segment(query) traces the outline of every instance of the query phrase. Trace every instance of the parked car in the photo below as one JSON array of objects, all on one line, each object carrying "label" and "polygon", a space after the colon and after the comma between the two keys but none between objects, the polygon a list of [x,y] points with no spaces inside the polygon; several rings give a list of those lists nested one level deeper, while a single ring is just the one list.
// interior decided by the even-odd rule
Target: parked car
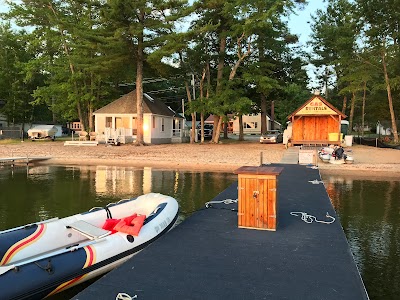
[{"label": "parked car", "polygon": [[278,130],[269,130],[267,133],[260,136],[260,143],[282,143],[283,141],[283,134]]},{"label": "parked car", "polygon": [[[211,124],[204,124],[204,139],[211,139],[213,134],[213,125]],[[200,123],[197,127],[198,131],[198,138],[200,141],[201,137],[201,128]]]}]

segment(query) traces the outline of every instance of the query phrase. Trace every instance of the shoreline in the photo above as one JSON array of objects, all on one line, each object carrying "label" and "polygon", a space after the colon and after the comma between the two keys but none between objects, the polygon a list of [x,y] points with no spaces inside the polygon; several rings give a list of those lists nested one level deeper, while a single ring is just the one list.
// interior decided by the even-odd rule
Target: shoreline
[{"label": "shoreline", "polygon": [[[35,163],[42,165],[57,165],[62,166],[66,165],[73,166],[83,165],[90,166],[113,166],[122,167],[143,168],[147,167],[162,170],[190,171],[207,172],[214,172],[233,173],[236,169],[241,167],[243,165],[229,164],[224,165],[218,164],[205,164],[189,162],[183,162],[179,163],[162,161],[155,162],[133,161],[125,161],[117,159],[93,159],[71,158],[66,159],[60,158],[52,158]],[[347,165],[340,167],[336,165],[331,167],[328,163],[322,163],[317,164],[321,174],[326,175],[357,176],[355,177],[398,177],[400,180],[400,171],[393,168],[393,165],[387,164],[382,164],[378,166],[369,164],[357,165],[358,164]]]},{"label": "shoreline", "polygon": [[[282,144],[262,144],[252,141],[215,144],[171,144],[140,146],[127,145],[115,146],[100,145],[96,146],[64,146],[62,141],[56,142],[26,142],[19,144],[0,144],[0,157],[43,157],[50,158],[36,163],[43,165],[96,165],[144,168],[149,167],[157,169],[204,172],[221,172],[232,173],[241,166],[258,166],[262,162],[266,164],[280,162],[286,150]],[[355,160],[354,164],[335,165],[318,161],[318,165],[321,175],[339,175],[357,177],[380,177],[400,179],[400,150],[386,149],[356,145],[346,150],[351,149]]]}]

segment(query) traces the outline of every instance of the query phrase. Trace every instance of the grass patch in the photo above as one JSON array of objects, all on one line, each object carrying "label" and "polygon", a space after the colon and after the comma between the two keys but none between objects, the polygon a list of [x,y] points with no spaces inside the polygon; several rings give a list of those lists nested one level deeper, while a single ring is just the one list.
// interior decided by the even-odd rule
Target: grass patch
[{"label": "grass patch", "polygon": [[0,145],[16,144],[20,144],[21,142],[21,140],[19,139],[0,139]]},{"label": "grass patch", "polygon": [[[27,138],[24,140],[24,142],[29,143],[41,143],[48,142],[53,143],[58,141],[59,142],[69,141],[73,139],[70,137],[58,137],[53,141],[50,139],[39,139],[32,141],[31,139]],[[0,139],[0,145],[6,145],[21,144],[23,141],[19,139]],[[74,138],[74,140],[78,140],[78,138]]]}]

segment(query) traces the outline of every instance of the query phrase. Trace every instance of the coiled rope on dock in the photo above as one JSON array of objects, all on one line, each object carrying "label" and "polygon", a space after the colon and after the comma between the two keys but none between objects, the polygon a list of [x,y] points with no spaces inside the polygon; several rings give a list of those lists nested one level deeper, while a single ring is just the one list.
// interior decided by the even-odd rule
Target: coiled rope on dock
[{"label": "coiled rope on dock", "polygon": [[316,179],[315,180],[309,181],[308,182],[312,184],[322,184],[325,182]]},{"label": "coiled rope on dock", "polygon": [[300,216],[301,214],[301,220],[302,220],[306,223],[310,224],[314,222],[326,224],[331,224],[335,222],[335,218],[332,216],[327,212],[326,214],[326,218],[330,218],[332,220],[328,221],[324,221],[318,220],[315,216],[307,214],[308,213],[302,212],[290,212],[291,215],[296,216]]},{"label": "coiled rope on dock", "polygon": [[116,297],[116,300],[130,300],[138,298],[138,296],[137,295],[131,296],[129,294],[125,293],[118,293]]},{"label": "coiled rope on dock", "polygon": [[219,204],[223,203],[224,204],[229,204],[236,203],[239,201],[236,199],[224,199],[226,200],[216,201],[210,201],[205,203],[205,207],[208,208],[212,207],[212,204]]}]

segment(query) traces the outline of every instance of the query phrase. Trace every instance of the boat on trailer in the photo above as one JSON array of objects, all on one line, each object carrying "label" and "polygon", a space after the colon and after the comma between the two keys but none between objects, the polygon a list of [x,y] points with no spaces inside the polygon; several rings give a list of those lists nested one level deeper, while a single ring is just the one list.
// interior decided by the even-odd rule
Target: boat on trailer
[{"label": "boat on trailer", "polygon": [[86,212],[59,219],[55,218],[6,230],[0,232],[0,279],[1,299],[41,299],[57,293],[107,272],[124,262],[171,229],[178,217],[178,202],[172,197],[156,193],[150,193],[135,198],[122,200],[103,207],[94,208]]}]

